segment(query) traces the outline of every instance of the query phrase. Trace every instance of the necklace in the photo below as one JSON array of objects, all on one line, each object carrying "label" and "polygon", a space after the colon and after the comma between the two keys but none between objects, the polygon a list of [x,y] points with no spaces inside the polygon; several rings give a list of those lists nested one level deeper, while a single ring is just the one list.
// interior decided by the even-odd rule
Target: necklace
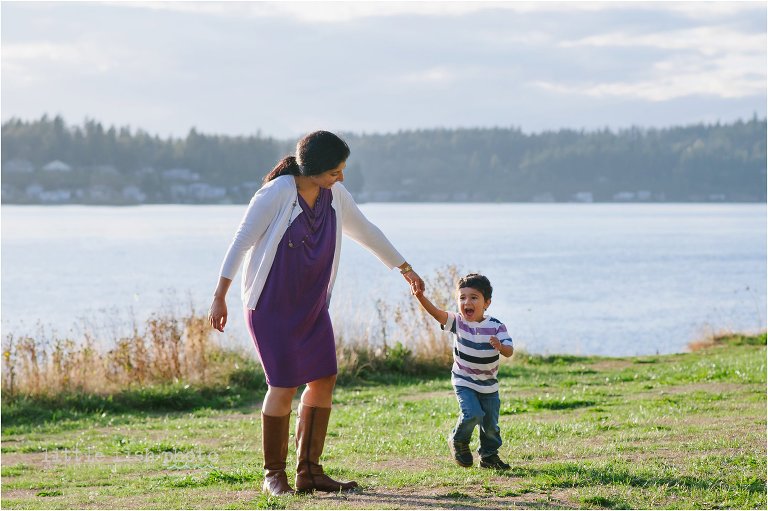
[{"label": "necklace", "polygon": [[[315,216],[310,216],[307,212],[303,213],[309,218],[309,231],[300,241],[301,245],[306,245],[306,240],[309,239],[310,235],[315,233]],[[291,235],[291,229],[292,221],[288,227],[288,248],[295,248],[296,246],[292,240]],[[291,212],[289,216],[289,223],[298,201],[298,193],[296,198],[293,202]]]}]

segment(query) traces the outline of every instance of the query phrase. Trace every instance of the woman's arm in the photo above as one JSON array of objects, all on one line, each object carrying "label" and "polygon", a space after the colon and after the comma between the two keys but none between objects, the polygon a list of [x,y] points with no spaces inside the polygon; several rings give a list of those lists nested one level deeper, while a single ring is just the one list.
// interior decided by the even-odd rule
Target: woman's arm
[{"label": "woman's arm", "polygon": [[270,184],[265,185],[254,194],[229,247],[223,261],[220,271],[220,276],[209,311],[208,318],[210,323],[213,328],[222,332],[227,322],[228,312],[226,302],[226,295],[247,251],[261,239],[279,213],[282,205],[288,197],[292,189],[284,186],[285,184],[276,180]]},{"label": "woman's arm", "polygon": [[339,183],[334,184],[342,211],[342,232],[373,253],[386,265],[390,268],[399,267],[405,264],[405,259],[386,237],[380,229],[366,218],[360,210],[349,192]]},{"label": "woman's arm", "polygon": [[[282,178],[278,179],[264,186],[254,194],[228,249],[221,267],[220,275],[232,280],[235,276],[248,250],[257,243],[280,212],[282,206],[289,198],[291,191],[296,188],[285,187],[285,183],[277,182]],[[293,178],[289,177],[292,186]]]},{"label": "woman's arm", "polygon": [[398,267],[405,278],[411,286],[412,290],[424,290],[424,283],[420,276],[412,269],[405,259],[397,250],[378,227],[368,220],[362,213],[349,192],[339,182],[333,186],[338,188],[338,196],[343,210],[342,219],[342,232],[372,252],[389,268]]},{"label": "woman's arm", "polygon": [[226,302],[226,295],[231,284],[232,280],[225,277],[220,277],[217,287],[214,293],[213,301],[209,310],[208,318],[210,323],[213,328],[223,333],[227,320],[228,312]]}]

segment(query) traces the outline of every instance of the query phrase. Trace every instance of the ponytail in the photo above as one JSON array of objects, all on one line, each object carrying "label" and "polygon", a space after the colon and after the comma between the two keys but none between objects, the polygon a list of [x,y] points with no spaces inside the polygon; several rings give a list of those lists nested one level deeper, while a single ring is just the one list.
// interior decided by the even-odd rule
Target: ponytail
[{"label": "ponytail", "polygon": [[296,160],[295,156],[285,156],[263,179],[263,185],[282,175],[292,175],[296,176],[301,175],[301,170]]},{"label": "ponytail", "polygon": [[348,158],[350,150],[346,142],[333,133],[326,131],[315,131],[305,136],[298,141],[296,148],[296,156],[286,156],[263,178],[263,185],[282,175],[305,176],[317,175],[335,168]]}]

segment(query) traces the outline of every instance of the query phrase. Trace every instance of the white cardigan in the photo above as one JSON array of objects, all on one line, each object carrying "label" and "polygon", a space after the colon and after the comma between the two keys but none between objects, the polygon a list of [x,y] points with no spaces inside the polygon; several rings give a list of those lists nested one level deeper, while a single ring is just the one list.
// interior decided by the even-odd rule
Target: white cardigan
[{"label": "white cardigan", "polygon": [[[221,267],[220,276],[233,280],[245,258],[241,281],[243,302],[248,309],[255,309],[271,268],[280,241],[291,222],[303,212],[300,207],[292,208],[292,204],[298,197],[295,181],[292,175],[283,175],[269,182],[256,192],[251,201],[228,249]],[[334,258],[328,289],[328,304],[330,299],[338,268],[342,236],[342,232],[372,252],[390,269],[403,264],[405,260],[379,229],[362,214],[351,195],[340,182],[332,186],[332,206],[336,213],[337,225]]]}]

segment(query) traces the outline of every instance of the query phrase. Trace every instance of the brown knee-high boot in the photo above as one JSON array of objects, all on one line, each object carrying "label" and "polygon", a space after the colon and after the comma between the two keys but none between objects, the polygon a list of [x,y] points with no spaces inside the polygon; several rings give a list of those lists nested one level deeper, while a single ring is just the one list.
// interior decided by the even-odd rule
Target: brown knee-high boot
[{"label": "brown knee-high boot", "polygon": [[319,459],[322,453],[327,431],[331,408],[312,407],[301,404],[299,407],[296,434],[297,455],[298,461],[296,479],[296,491],[301,492],[311,492],[315,490],[331,492],[354,489],[359,485],[355,482],[342,482],[336,481],[326,475],[319,463]]},{"label": "brown knee-high boot", "polygon": [[262,490],[273,495],[293,494],[294,490],[290,487],[285,470],[288,447],[290,413],[281,417],[266,415],[262,412],[262,442],[264,457],[264,466],[265,472]]}]

